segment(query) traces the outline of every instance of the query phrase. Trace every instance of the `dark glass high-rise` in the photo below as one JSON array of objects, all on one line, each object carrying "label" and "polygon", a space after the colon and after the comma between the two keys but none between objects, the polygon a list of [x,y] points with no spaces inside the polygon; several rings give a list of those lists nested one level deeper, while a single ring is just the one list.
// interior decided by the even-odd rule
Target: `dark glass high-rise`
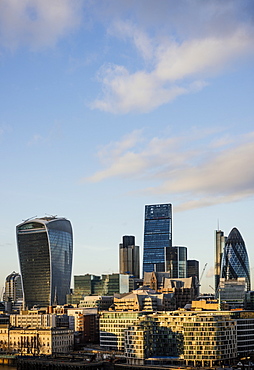
[{"label": "dark glass high-rise", "polygon": [[165,255],[166,247],[172,247],[172,208],[171,204],[157,204],[155,205],[146,205],[145,208],[144,236],[143,270],[143,272],[162,272],[166,271],[166,257]]},{"label": "dark glass high-rise", "polygon": [[34,306],[49,306],[55,304],[66,304],[66,296],[70,291],[71,273],[72,269],[73,243],[72,229],[70,221],[64,218],[47,217],[28,220],[18,225],[16,229],[17,235],[17,242],[20,265],[24,298],[24,306],[29,309]]},{"label": "dark glass high-rise", "polygon": [[221,265],[221,277],[227,280],[235,280],[238,278],[245,277],[247,285],[247,290],[250,290],[250,272],[249,261],[247,252],[244,241],[240,233],[237,228],[233,228],[227,238],[226,241],[223,253]]}]

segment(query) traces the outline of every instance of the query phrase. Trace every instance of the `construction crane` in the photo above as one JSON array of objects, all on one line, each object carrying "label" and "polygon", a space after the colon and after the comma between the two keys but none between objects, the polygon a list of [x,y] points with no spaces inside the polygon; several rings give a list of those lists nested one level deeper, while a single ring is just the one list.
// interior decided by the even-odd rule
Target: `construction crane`
[{"label": "construction crane", "polygon": [[205,264],[202,271],[201,276],[199,280],[199,286],[201,286],[201,281],[203,277],[207,264],[206,262]]}]

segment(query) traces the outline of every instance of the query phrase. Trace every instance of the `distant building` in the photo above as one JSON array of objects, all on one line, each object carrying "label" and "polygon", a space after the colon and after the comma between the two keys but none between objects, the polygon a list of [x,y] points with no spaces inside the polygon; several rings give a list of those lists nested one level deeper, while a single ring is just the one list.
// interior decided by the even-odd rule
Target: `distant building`
[{"label": "distant building", "polygon": [[199,282],[199,261],[195,260],[187,260],[187,277],[196,277],[198,282]]},{"label": "distant building", "polygon": [[144,285],[149,287],[157,292],[166,293],[173,293],[173,298],[172,298],[170,307],[173,309],[183,308],[197,298],[197,294],[196,279],[192,277],[186,278],[171,278],[169,273],[159,273],[153,272],[151,273],[145,273],[144,278]]},{"label": "distant building", "polygon": [[237,228],[233,228],[227,238],[224,249],[221,264],[221,278],[224,278],[226,280],[236,280],[239,278],[245,278],[247,285],[247,290],[250,291],[250,272],[249,261],[247,252],[244,241],[240,233]]},{"label": "distant building", "polygon": [[88,295],[95,294],[96,286],[96,285],[100,284],[101,280],[101,278],[102,277],[91,274],[87,274],[83,275],[74,275],[74,290],[75,294],[78,294],[84,296]]},{"label": "distant building", "polygon": [[81,300],[79,304],[79,308],[95,308],[99,311],[107,310],[112,306],[113,306],[114,301],[114,297],[112,296],[104,296],[93,295],[89,296],[86,296]]},{"label": "distant building", "polygon": [[139,248],[140,247],[135,245],[135,237],[133,236],[125,236],[127,235],[123,236],[123,242],[119,244],[119,268],[120,274],[128,274],[136,278],[140,278],[140,265]]},{"label": "distant building", "polygon": [[224,248],[225,246],[226,236],[224,236],[224,232],[220,230],[216,230],[215,233],[215,292],[217,292],[219,284],[221,273],[221,264]]},{"label": "distant building", "polygon": [[131,285],[134,285],[133,278],[129,277],[131,275],[114,273],[112,274],[106,274],[101,276],[90,275],[90,274],[74,276],[74,292],[67,295],[67,300],[68,304],[78,304],[83,301],[84,301],[84,297],[91,295],[94,296],[112,296],[116,293],[122,294],[123,293],[128,293]]},{"label": "distant building", "polygon": [[3,296],[3,300],[6,302],[10,301],[15,302],[19,301],[23,299],[23,294],[22,289],[21,278],[20,274],[13,271],[11,274],[6,277],[5,286],[5,290]]},{"label": "distant building", "polygon": [[99,343],[99,319],[98,312],[97,308],[88,308],[81,307],[77,308],[70,308],[66,311],[69,316],[74,318],[75,332],[75,345],[78,346],[85,343]]},{"label": "distant building", "polygon": [[169,204],[164,204],[146,205],[145,208],[144,236],[143,270],[143,274],[146,272],[161,272],[166,271],[166,264],[165,247],[172,247],[172,205],[168,203]]},{"label": "distant building", "polygon": [[197,297],[199,294],[200,287],[199,276],[199,261],[195,260],[187,260],[187,278],[191,277],[194,279],[194,283],[196,287],[196,291],[195,293]]},{"label": "distant building", "polygon": [[37,218],[23,222],[17,226],[17,242],[23,288],[25,307],[30,308],[34,306],[50,306],[54,304],[64,304],[66,301],[66,296],[70,290],[73,250],[72,229],[70,221],[64,218],[48,217]]},{"label": "distant building", "polygon": [[172,247],[166,247],[166,271],[170,273],[171,278],[186,278],[187,276],[187,248],[183,246],[174,246]]},{"label": "distant building", "polygon": [[218,296],[221,303],[221,307],[225,309],[229,309],[244,308],[245,300],[247,289],[247,283],[245,278],[240,278],[229,280],[224,279],[226,278],[221,278],[220,281],[218,291]]},{"label": "distant building", "polygon": [[129,293],[121,295],[114,295],[114,310],[117,311],[147,311],[145,312],[152,311],[152,312],[159,311],[163,311],[169,309],[171,310],[174,309],[174,293],[165,294],[163,293],[156,293],[153,289],[143,287]]}]

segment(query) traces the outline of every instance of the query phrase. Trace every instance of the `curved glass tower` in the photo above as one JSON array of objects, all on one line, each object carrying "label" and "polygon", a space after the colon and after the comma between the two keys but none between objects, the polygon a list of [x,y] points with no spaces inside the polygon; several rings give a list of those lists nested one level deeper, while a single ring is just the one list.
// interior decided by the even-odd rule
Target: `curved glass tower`
[{"label": "curved glass tower", "polygon": [[222,258],[221,269],[221,277],[227,280],[236,279],[243,276],[246,280],[247,285],[247,289],[250,290],[250,270],[248,256],[244,241],[240,233],[237,228],[233,228],[230,233],[226,240],[226,241]]},{"label": "curved glass tower", "polygon": [[71,273],[72,267],[73,245],[72,229],[70,221],[64,218],[48,217],[43,218],[37,218],[26,221],[18,225],[16,229],[17,235],[17,242],[21,273],[24,298],[24,306],[29,309],[35,305],[40,306],[48,306],[54,304],[66,304],[66,295],[70,290]]}]

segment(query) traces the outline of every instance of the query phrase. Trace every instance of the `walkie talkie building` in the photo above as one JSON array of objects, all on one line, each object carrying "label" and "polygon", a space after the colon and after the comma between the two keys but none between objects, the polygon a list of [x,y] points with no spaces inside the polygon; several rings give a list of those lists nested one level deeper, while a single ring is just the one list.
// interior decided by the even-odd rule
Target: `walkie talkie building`
[{"label": "walkie talkie building", "polygon": [[16,229],[17,235],[17,242],[20,265],[24,298],[24,306],[29,309],[34,306],[49,306],[55,304],[62,304],[66,303],[66,296],[70,291],[71,273],[72,269],[73,243],[72,229],[70,221],[64,218],[48,217],[38,218],[28,220],[18,225]]}]

